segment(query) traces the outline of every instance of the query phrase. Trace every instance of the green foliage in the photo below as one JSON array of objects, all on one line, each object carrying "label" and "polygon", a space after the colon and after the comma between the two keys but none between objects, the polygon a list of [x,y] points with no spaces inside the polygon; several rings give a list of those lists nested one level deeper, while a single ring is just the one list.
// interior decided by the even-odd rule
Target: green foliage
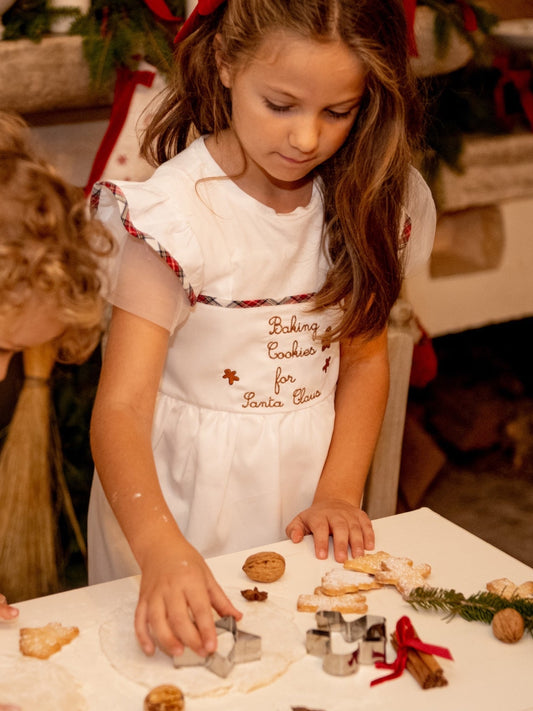
[{"label": "green foliage", "polygon": [[[37,42],[49,33],[54,19],[67,16],[75,19],[68,34],[83,36],[84,51],[89,67],[91,80],[95,87],[105,86],[113,79],[116,69],[120,67],[135,69],[141,59],[145,59],[165,74],[169,72],[172,62],[173,42],[179,23],[163,21],[154,14],[143,0],[93,0],[87,14],[83,15],[75,7],[55,8],[50,7],[47,0],[18,0],[3,16],[4,40],[27,38]],[[184,0],[166,0],[167,6],[173,15],[180,18],[184,16]]]},{"label": "green foliage", "polygon": [[45,34],[49,33],[53,21],[59,18],[66,17],[76,18],[81,16],[79,9],[75,7],[52,8],[48,6],[48,0],[17,0],[14,5],[6,11],[2,17],[2,23],[4,27],[3,40],[14,40],[24,38],[30,39],[35,42],[39,42]]},{"label": "green foliage", "polygon": [[478,592],[467,597],[458,591],[439,588],[420,588],[412,590],[406,601],[416,609],[445,612],[448,619],[458,616],[468,621],[477,621],[490,624],[496,613],[506,608],[512,608],[518,611],[524,620],[525,629],[533,636],[533,600],[515,597],[509,599],[487,591]]},{"label": "green foliage", "polygon": [[[71,32],[82,36],[85,55],[89,66],[91,79],[95,86],[105,85],[113,76],[118,67],[136,68],[141,59],[145,59],[156,67],[164,74],[168,74],[172,63],[173,41],[177,28],[177,23],[162,22],[142,0],[94,0],[88,14],[81,17],[74,23]],[[183,16],[183,0],[167,0],[167,5],[173,14],[178,17]]]}]

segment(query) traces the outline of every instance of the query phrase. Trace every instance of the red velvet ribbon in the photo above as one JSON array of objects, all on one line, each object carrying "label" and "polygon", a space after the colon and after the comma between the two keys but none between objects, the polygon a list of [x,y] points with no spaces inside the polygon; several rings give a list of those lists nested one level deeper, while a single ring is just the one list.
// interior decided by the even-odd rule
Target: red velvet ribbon
[{"label": "red velvet ribbon", "polygon": [[516,89],[519,95],[520,102],[529,124],[531,130],[533,131],[533,92],[531,88],[532,74],[532,69],[512,69],[510,66],[510,59],[508,54],[499,54],[494,57],[493,64],[500,72],[500,77],[494,90],[495,109],[498,118],[510,129],[510,122],[507,110],[505,104],[505,88],[507,84],[511,83]]},{"label": "red velvet ribbon", "polygon": [[404,0],[404,7],[407,25],[407,35],[409,56],[418,56],[418,52],[416,44],[414,29],[414,25],[417,1],[418,0]]},{"label": "red velvet ribbon", "polygon": [[[418,56],[414,26],[415,16],[416,12],[417,0],[403,0],[406,19],[407,23],[408,41],[408,48],[410,56]],[[477,30],[478,25],[475,13],[470,5],[464,0],[456,0],[462,11],[465,30],[472,32]]]},{"label": "red velvet ribbon", "polygon": [[198,0],[197,5],[191,13],[177,34],[174,41],[177,44],[191,34],[195,30],[197,29],[201,22],[201,18],[214,12],[226,0]]},{"label": "red velvet ribbon", "polygon": [[472,32],[476,31],[478,27],[477,20],[475,13],[471,6],[464,0],[456,0],[460,6],[462,10],[463,16],[464,27],[466,31]]},{"label": "red velvet ribbon", "polygon": [[140,84],[151,88],[156,72],[139,70],[133,71],[122,67],[117,70],[117,76],[114,93],[114,97],[109,124],[95,156],[88,180],[84,190],[85,196],[89,195],[95,182],[100,179],[113,149],[125,123],[135,88]]},{"label": "red velvet ribbon", "polygon": [[165,0],[144,0],[145,3],[152,12],[163,21],[174,22],[179,22],[184,18],[174,16],[166,4]]},{"label": "red velvet ribbon", "polygon": [[376,668],[393,670],[391,674],[375,679],[371,682],[371,686],[399,677],[406,668],[409,648],[413,649],[433,655],[442,657],[448,659],[452,659],[452,656],[448,649],[438,646],[424,643],[415,634],[414,629],[410,620],[406,615],[398,620],[396,627],[396,633],[398,645],[397,656],[393,663],[378,662],[374,663]]}]

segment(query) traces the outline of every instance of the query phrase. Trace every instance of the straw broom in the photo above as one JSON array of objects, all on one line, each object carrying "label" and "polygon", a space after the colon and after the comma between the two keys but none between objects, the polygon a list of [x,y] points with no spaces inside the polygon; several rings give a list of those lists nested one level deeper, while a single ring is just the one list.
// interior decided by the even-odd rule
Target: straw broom
[{"label": "straw broom", "polygon": [[0,590],[11,603],[56,592],[59,588],[58,566],[59,542],[57,515],[53,492],[57,484],[68,517],[73,527],[81,551],[85,555],[85,544],[79,528],[61,466],[61,449],[58,437],[51,426],[51,408],[50,377],[55,361],[55,350],[49,343],[25,350],[23,357],[25,378],[0,457]]}]

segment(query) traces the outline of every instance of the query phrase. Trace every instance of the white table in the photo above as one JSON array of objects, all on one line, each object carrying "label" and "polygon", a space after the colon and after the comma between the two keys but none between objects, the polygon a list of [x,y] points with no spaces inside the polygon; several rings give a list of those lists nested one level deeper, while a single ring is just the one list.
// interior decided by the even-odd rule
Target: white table
[{"label": "white table", "polygon": [[[389,634],[401,616],[408,615],[423,641],[450,648],[455,661],[439,660],[450,683],[446,687],[422,690],[407,671],[397,679],[372,687],[369,681],[388,672],[363,665],[356,674],[346,677],[332,677],[321,670],[321,659],[307,655],[292,665],[286,673],[269,686],[246,695],[232,694],[216,698],[186,699],[186,711],[290,711],[292,705],[327,711],[351,711],[355,709],[394,711],[533,711],[533,638],[526,632],[521,641],[511,646],[495,640],[489,625],[459,619],[444,622],[442,613],[416,611],[404,601],[394,588],[385,588],[367,593],[368,613],[386,616]],[[21,603],[19,620],[0,625],[0,655],[18,654],[18,629],[22,626],[40,626],[52,621],[80,627],[80,636],[51,658],[71,672],[81,684],[90,711],[141,711],[146,688],[123,677],[112,668],[100,648],[99,626],[119,604],[122,596],[129,596],[139,583],[136,577],[80,589]],[[432,567],[430,582],[436,587],[454,588],[468,595],[483,589],[489,580],[505,576],[517,584],[533,579],[533,569],[497,549],[424,507],[415,511],[375,521],[376,549],[411,558],[416,563],[428,562]],[[294,602],[296,622],[304,640],[306,630],[315,626],[314,614],[296,612],[296,599],[299,592],[313,592],[324,572],[339,565],[332,559],[321,561],[314,558],[312,540],[308,536],[303,543],[296,545],[286,541],[261,548],[279,551],[286,559],[286,572],[280,580],[267,586],[271,595]],[[209,564],[221,584],[234,588],[252,587],[240,567],[251,550],[212,559]],[[395,653],[388,647],[389,661]]]}]

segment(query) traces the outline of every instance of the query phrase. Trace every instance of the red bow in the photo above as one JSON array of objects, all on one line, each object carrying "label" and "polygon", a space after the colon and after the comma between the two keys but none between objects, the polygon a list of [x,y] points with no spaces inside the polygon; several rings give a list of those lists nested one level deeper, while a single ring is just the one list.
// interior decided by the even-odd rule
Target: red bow
[{"label": "red bow", "polygon": [[191,34],[200,24],[202,16],[206,16],[214,12],[226,0],[198,0],[198,3],[177,34],[174,41],[177,44]]},{"label": "red bow", "polygon": [[144,0],[145,3],[152,12],[163,21],[176,22],[181,21],[181,17],[174,16],[166,4],[165,0]]},{"label": "red bow", "polygon": [[371,686],[401,676],[406,666],[408,652],[409,648],[448,659],[452,659],[452,656],[448,649],[434,645],[424,643],[415,634],[411,621],[406,615],[398,620],[396,627],[396,631],[398,647],[396,660],[392,663],[376,662],[374,667],[393,670],[391,674],[375,679],[371,682]]},{"label": "red bow", "polygon": [[532,70],[528,68],[526,69],[513,69],[510,65],[510,56],[498,53],[493,60],[493,64],[500,72],[500,77],[494,90],[495,107],[498,118],[510,129],[511,125],[505,103],[505,89],[508,84],[513,85],[518,93],[521,106],[526,116],[531,130],[533,131],[533,92],[531,88]]}]

